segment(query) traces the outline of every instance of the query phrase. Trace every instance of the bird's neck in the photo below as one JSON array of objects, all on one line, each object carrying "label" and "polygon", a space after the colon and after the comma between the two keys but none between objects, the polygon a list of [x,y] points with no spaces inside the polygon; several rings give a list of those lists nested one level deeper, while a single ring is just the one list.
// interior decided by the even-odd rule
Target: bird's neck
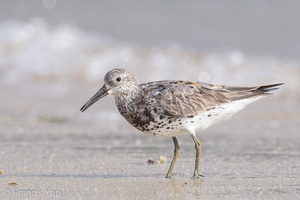
[{"label": "bird's neck", "polygon": [[115,96],[116,102],[125,103],[132,103],[139,100],[142,96],[143,98],[143,93],[144,93],[142,89],[137,85],[138,86],[132,87],[131,86],[130,90],[124,90],[123,92],[116,95]]},{"label": "bird's neck", "polygon": [[136,87],[138,88],[135,88],[129,92],[123,94],[117,95],[115,97],[116,104],[118,109],[120,113],[128,122],[132,124],[141,116],[140,113],[144,112],[145,108],[144,97],[144,92],[140,87]]}]

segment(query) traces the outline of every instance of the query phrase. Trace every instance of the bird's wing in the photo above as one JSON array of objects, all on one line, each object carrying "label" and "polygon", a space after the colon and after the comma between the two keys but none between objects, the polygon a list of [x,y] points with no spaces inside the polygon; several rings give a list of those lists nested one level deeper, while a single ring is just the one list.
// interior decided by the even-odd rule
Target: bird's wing
[{"label": "bird's wing", "polygon": [[164,115],[182,117],[187,116],[194,115],[200,112],[210,109],[214,107],[234,101],[259,95],[268,95],[271,93],[265,93],[272,90],[274,86],[278,86],[279,84],[270,85],[266,86],[250,87],[238,87],[215,85],[205,83],[188,81],[159,81],[157,82],[152,82],[139,85],[144,91],[147,98],[147,103],[153,103],[152,105]]}]

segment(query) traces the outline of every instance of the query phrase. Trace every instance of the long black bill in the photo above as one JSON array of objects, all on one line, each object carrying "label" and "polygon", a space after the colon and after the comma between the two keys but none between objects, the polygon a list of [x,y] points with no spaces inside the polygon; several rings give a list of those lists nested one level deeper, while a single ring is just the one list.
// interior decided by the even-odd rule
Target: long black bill
[{"label": "long black bill", "polygon": [[108,91],[105,85],[89,100],[80,110],[80,111],[84,112],[85,110],[96,102],[100,99],[104,97],[108,94]]}]

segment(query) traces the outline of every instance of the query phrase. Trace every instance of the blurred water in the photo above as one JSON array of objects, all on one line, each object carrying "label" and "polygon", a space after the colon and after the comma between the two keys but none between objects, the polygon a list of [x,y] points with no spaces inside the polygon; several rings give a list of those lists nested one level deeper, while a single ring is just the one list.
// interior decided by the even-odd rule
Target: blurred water
[{"label": "blurred water", "polygon": [[84,29],[102,32],[116,38],[133,43],[151,45],[170,44],[175,41],[181,45],[196,49],[203,52],[217,52],[238,47],[247,53],[255,55],[271,55],[298,58],[300,55],[300,38],[299,40],[300,29],[297,25],[297,21],[300,17],[299,9],[300,3],[296,0],[289,0],[285,1],[277,0],[263,0],[241,1],[229,0],[225,2],[221,0],[213,1],[181,1],[177,0],[171,1],[141,1],[137,0],[123,1],[89,0],[89,4],[81,0],[66,0],[62,1],[52,0],[45,0],[41,1],[37,0],[28,1],[16,0],[0,0],[0,21],[4,21],[12,18],[27,20],[37,17],[43,18],[48,22],[52,24],[72,24]]},{"label": "blurred water", "polygon": [[237,49],[231,49],[217,54],[209,53],[200,53],[194,50],[187,49],[176,43],[165,45],[147,47],[115,40],[108,36],[85,31],[77,27],[69,25],[51,25],[41,19],[37,18],[27,21],[11,20],[0,22],[0,85],[9,85],[41,82],[52,83],[102,83],[102,78],[109,69],[116,67],[127,68],[141,82],[164,79],[178,79],[210,82],[216,84],[239,85],[255,85],[282,82],[286,83],[285,92],[280,93],[291,98],[299,97],[300,92],[299,87],[300,67],[299,60],[281,59],[274,57],[257,57],[249,56]]}]

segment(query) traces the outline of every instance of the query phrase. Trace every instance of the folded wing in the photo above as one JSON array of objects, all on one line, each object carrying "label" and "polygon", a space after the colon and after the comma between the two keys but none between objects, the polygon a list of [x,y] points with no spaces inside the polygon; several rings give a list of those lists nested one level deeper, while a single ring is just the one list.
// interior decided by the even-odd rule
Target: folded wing
[{"label": "folded wing", "polygon": [[[155,104],[156,109],[162,114],[170,116],[174,116],[181,117],[193,115],[220,105],[228,103],[242,99],[249,98],[260,95],[263,96],[267,96],[271,94],[270,91],[278,89],[279,88],[274,88],[282,84],[277,84],[253,87],[239,87],[216,85],[209,84],[200,82],[182,81],[161,81],[157,82],[153,82],[140,85],[145,92],[145,95],[151,97],[146,99],[155,99]],[[147,102],[151,104],[154,102]]]}]

